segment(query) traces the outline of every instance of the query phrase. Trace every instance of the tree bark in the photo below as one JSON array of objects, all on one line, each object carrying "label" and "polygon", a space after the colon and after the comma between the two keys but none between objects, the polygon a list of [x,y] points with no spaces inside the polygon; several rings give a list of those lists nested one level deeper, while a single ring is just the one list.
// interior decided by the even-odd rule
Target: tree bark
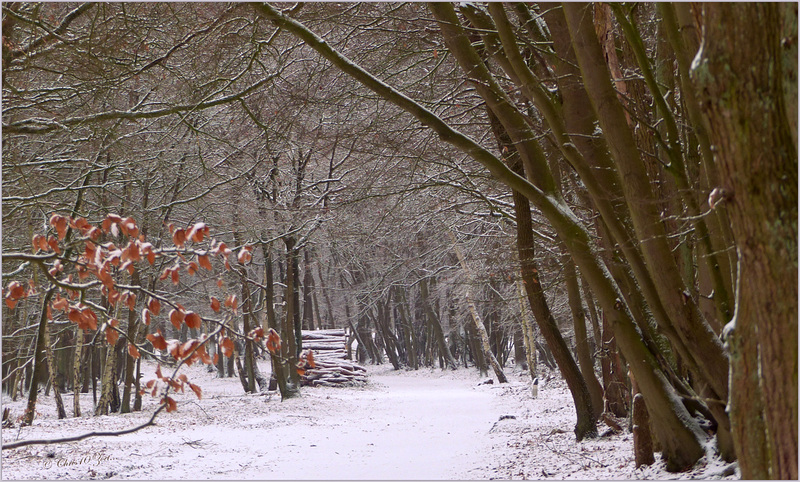
[{"label": "tree bark", "polygon": [[[562,257],[562,262],[570,309],[572,315],[576,341],[576,351],[580,369],[591,397],[593,409],[597,418],[602,413],[603,399],[604,395],[602,387],[597,378],[594,368],[594,364],[589,347],[585,313],[580,295],[575,266],[569,254],[565,253]],[[563,250],[566,251],[562,243],[559,243]]]},{"label": "tree bark", "polygon": [[83,346],[85,342],[84,330],[76,327],[76,337],[75,335],[76,345],[74,354],[73,369],[73,407],[74,417],[81,417],[80,400],[80,395],[82,382],[81,379]]},{"label": "tree bark", "polygon": [[44,344],[50,383],[53,390],[57,410],[58,418],[61,419],[66,418],[66,414],[59,387],[56,379],[57,377],[57,369],[50,336],[49,323],[45,323],[44,340]]},{"label": "tree bark", "polygon": [[[253,304],[250,291],[247,280],[247,272],[245,267],[241,267],[239,271],[242,288],[242,312],[244,333],[247,334],[258,325],[253,316]],[[244,340],[245,371],[247,382],[246,393],[256,393],[255,356],[253,342],[249,340]]]},{"label": "tree bark", "polygon": [[[729,405],[733,435],[743,478],[761,478],[794,479],[798,478],[797,411],[798,330],[797,213],[798,158],[791,123],[787,121],[787,112],[796,111],[796,58],[784,53],[797,43],[797,4],[748,3],[744,4],[705,4],[704,12],[703,47],[693,66],[692,76],[709,129],[721,182],[718,201],[728,206],[738,257],[738,294],[734,319],[724,328],[731,351],[731,389]],[[783,96],[786,91],[794,92],[794,99]]]},{"label": "tree bark", "polygon": [[27,405],[26,410],[23,416],[22,425],[31,425],[35,415],[35,408],[38,395],[39,377],[42,365],[45,360],[45,348],[47,324],[47,307],[56,288],[51,287],[46,293],[42,301],[39,324],[34,354],[34,358]]}]

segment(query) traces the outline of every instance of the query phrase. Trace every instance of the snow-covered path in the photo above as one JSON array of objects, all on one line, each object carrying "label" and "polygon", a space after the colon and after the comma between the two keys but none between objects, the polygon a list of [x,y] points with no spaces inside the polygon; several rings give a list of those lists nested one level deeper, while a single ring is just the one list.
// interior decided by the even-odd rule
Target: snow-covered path
[{"label": "snow-covered path", "polygon": [[[493,465],[491,450],[485,450],[495,442],[505,445],[506,434],[495,435],[488,433],[505,410],[490,386],[477,386],[479,379],[475,371],[460,371],[454,374],[427,370],[418,373],[394,372],[384,367],[370,368],[370,386],[364,389],[306,388],[301,398],[282,401],[261,396],[241,396],[241,388],[235,379],[220,380],[193,367],[188,370],[191,381],[202,385],[206,396],[198,402],[190,395],[178,395],[179,411],[159,416],[158,425],[119,438],[97,438],[69,444],[27,447],[3,453],[3,479],[34,478],[286,479],[454,479],[475,477],[473,470]],[[24,430],[24,438],[64,436],[91,430],[121,429],[141,423],[147,412],[59,421],[48,415],[50,408],[42,404],[38,424]],[[16,439],[17,430],[3,430],[3,440]],[[65,396],[65,405],[71,408],[71,397]],[[84,410],[92,405],[87,398]]]},{"label": "snow-covered path", "polygon": [[[492,404],[494,397],[485,391],[472,390],[470,386],[458,381],[404,376],[393,374],[375,375],[370,378],[380,388],[349,393],[342,404],[348,408],[306,427],[296,441],[307,463],[298,464],[290,459],[270,459],[268,476],[289,479],[382,479],[391,478],[414,479],[436,479],[463,478],[466,469],[483,461],[489,454],[481,449],[493,424],[499,418],[500,409]],[[279,439],[292,438],[295,427],[287,426],[273,434],[267,453],[280,450]]]}]

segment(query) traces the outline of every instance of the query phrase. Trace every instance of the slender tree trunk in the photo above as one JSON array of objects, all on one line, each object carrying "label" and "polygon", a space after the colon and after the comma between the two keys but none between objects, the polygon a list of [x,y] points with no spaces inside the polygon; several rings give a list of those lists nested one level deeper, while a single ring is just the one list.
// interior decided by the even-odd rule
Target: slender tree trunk
[{"label": "slender tree trunk", "polygon": [[[551,313],[541,284],[535,259],[535,245],[533,234],[530,203],[528,199],[517,191],[513,191],[512,196],[517,223],[516,228],[517,251],[520,262],[522,280],[530,307],[540,331],[552,353],[558,367],[569,387],[576,409],[577,419],[575,429],[577,439],[581,441],[584,437],[597,435],[596,423],[602,410],[602,391],[598,400],[595,398],[589,388],[582,372],[569,350]],[[506,161],[513,171],[521,175],[525,173],[517,151],[509,136],[495,115],[489,111],[490,123],[501,150],[507,151]]]},{"label": "slender tree trunk", "polygon": [[525,302],[527,298],[527,294],[525,289],[523,280],[519,279],[517,283],[520,295],[519,299],[521,319],[521,326],[530,376],[532,381],[538,377],[537,364],[537,356],[535,342],[535,336],[532,323],[528,314],[528,308]]},{"label": "slender tree trunk", "polygon": [[589,349],[588,336],[586,326],[585,314],[580,294],[575,266],[562,243],[558,243],[565,253],[562,257],[562,263],[570,308],[573,320],[576,340],[576,350],[580,369],[590,394],[595,413],[599,418],[603,405],[603,390],[595,373],[593,360]]},{"label": "slender tree trunk", "polygon": [[47,308],[55,288],[51,287],[46,293],[42,301],[39,324],[36,341],[32,371],[27,405],[22,421],[22,425],[31,425],[35,415],[35,409],[38,395],[39,377],[46,356],[45,351],[47,324]]},{"label": "slender tree trunk", "polygon": [[118,401],[118,397],[116,381],[117,375],[116,365],[118,351],[114,345],[108,345],[106,348],[106,355],[104,368],[101,383],[101,396],[95,408],[95,415],[106,415],[115,411]]},{"label": "slender tree trunk", "polygon": [[304,260],[304,273],[302,289],[303,305],[303,309],[302,322],[304,329],[311,330],[316,330],[317,328],[314,321],[312,293],[314,288],[313,283],[313,277],[311,269],[311,261],[308,248],[303,250]]},{"label": "slender tree trunk", "polygon": [[[253,318],[253,303],[251,297],[251,293],[248,285],[246,267],[241,267],[239,271],[242,288],[242,309],[244,333],[247,334],[259,324]],[[245,339],[244,344],[245,370],[247,381],[246,393],[255,393],[256,389],[255,364],[256,364],[254,351],[253,342]]]},{"label": "slender tree trunk", "polygon": [[53,390],[54,396],[56,403],[58,418],[61,419],[66,418],[66,414],[63,402],[57,380],[57,369],[50,336],[49,323],[45,323],[44,340],[45,351],[50,383]]},{"label": "slender tree trunk", "polygon": [[291,367],[296,364],[297,358],[302,345],[297,342],[299,334],[301,341],[302,333],[296,333],[296,322],[299,318],[296,313],[298,306],[296,298],[297,291],[296,286],[296,266],[297,268],[295,248],[296,240],[292,237],[288,237],[284,239],[286,245],[287,263],[285,299],[286,305],[286,313],[283,321],[282,338],[283,339],[282,348],[283,357],[287,360],[288,368],[288,376],[290,383],[288,387],[287,395],[290,393],[295,394],[299,385],[299,375]]},{"label": "slender tree trunk", "polygon": [[85,342],[84,330],[81,329],[76,326],[76,333],[75,337],[76,343],[73,362],[73,407],[74,417],[81,417],[80,400],[80,395],[82,382],[81,379],[83,346]]},{"label": "slender tree trunk", "polygon": [[[123,413],[127,413],[131,412],[130,402],[132,389],[134,382],[135,359],[127,352],[122,356],[126,357],[126,361],[124,377],[124,385],[120,411]],[[128,310],[128,325],[126,337],[126,342],[134,343],[136,338],[136,334],[138,330],[137,315],[136,310]],[[139,271],[135,271],[131,278],[132,284],[137,285],[140,283]]]},{"label": "slender tree trunk", "polygon": [[397,287],[397,307],[404,333],[406,345],[406,353],[409,366],[416,371],[419,367],[417,355],[417,344],[415,331],[407,309],[407,304],[404,287]]}]

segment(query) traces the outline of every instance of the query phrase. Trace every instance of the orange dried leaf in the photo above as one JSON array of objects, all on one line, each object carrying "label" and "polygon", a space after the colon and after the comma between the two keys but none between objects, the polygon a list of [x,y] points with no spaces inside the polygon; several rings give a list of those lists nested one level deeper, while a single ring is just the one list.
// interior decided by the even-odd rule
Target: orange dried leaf
[{"label": "orange dried leaf", "polygon": [[120,292],[115,289],[113,287],[107,290],[108,294],[107,296],[108,300],[111,305],[116,305],[116,304],[119,300],[121,296]]},{"label": "orange dried leaf", "polygon": [[310,368],[314,368],[316,367],[313,353],[310,349],[307,352],[306,360]]},{"label": "orange dried leaf", "polygon": [[185,314],[181,311],[176,309],[172,309],[169,314],[170,321],[176,329],[180,329],[183,322],[185,318]]},{"label": "orange dried leaf", "polygon": [[196,273],[198,269],[198,265],[194,262],[190,262],[187,266],[187,271],[190,276],[192,276]]},{"label": "orange dried leaf", "polygon": [[167,412],[177,411],[177,405],[175,401],[170,397],[165,397],[162,401],[162,403],[166,404],[167,410]]},{"label": "orange dried leaf", "polygon": [[53,214],[50,219],[50,224],[55,228],[58,235],[58,240],[63,240],[66,234],[68,228],[69,220],[65,217],[57,214]]},{"label": "orange dried leaf", "polygon": [[198,399],[202,399],[202,388],[197,385],[190,383],[187,382],[191,390],[194,392]]},{"label": "orange dried leaf", "polygon": [[151,312],[156,316],[160,313],[160,302],[155,298],[151,298],[148,304],[148,307]]},{"label": "orange dried leaf", "polygon": [[77,308],[73,307],[69,307],[68,318],[71,321],[79,325],[81,325],[83,320],[82,318],[81,311]]},{"label": "orange dried leaf", "polygon": [[243,265],[247,264],[251,261],[252,257],[250,251],[244,248],[242,248],[239,253],[237,257],[238,262]]},{"label": "orange dried leaf", "polygon": [[39,234],[35,234],[32,238],[32,245],[34,254],[38,250],[47,251],[48,246],[46,240],[44,236]]},{"label": "orange dried leaf", "polygon": [[60,294],[57,294],[55,299],[52,303],[53,308],[58,310],[65,311],[65,313],[68,308],[68,301],[67,299],[60,296]]},{"label": "orange dried leaf", "polygon": [[213,270],[209,257],[206,255],[198,255],[197,257],[199,265],[209,271]]},{"label": "orange dried leaf", "polygon": [[176,285],[179,284],[180,276],[177,267],[176,267],[172,269],[171,274],[172,283]]},{"label": "orange dried leaf", "polygon": [[234,345],[233,341],[229,338],[225,337],[222,341],[220,345],[221,345],[221,351],[224,356],[230,357],[233,353],[234,349]]},{"label": "orange dried leaf", "polygon": [[281,340],[279,334],[275,330],[271,328],[268,335],[267,340],[266,347],[270,353],[275,354],[280,350],[281,344]]},{"label": "orange dried leaf", "polygon": [[123,234],[134,238],[138,236],[139,230],[136,224],[134,219],[130,217],[123,219],[119,224]]},{"label": "orange dried leaf", "polygon": [[110,327],[107,327],[105,331],[106,337],[107,340],[110,345],[114,345],[117,341],[119,337],[119,335],[115,330]]},{"label": "orange dried leaf", "polygon": [[[96,315],[92,310],[88,308],[81,309],[81,316],[83,321],[84,327],[83,329],[87,329],[96,330],[97,326],[98,319]],[[119,322],[113,319],[111,321],[112,326],[116,326]]]},{"label": "orange dried leaf", "polygon": [[151,313],[149,309],[147,308],[143,308],[141,313],[141,317],[145,325],[149,325],[151,321]]},{"label": "orange dried leaf", "polygon": [[13,299],[19,299],[23,297],[25,293],[25,287],[17,281],[11,281],[7,287],[7,296]]},{"label": "orange dried leaf", "polygon": [[129,309],[129,310],[133,311],[135,309],[136,301],[136,294],[132,293],[128,293],[127,301],[127,305]]},{"label": "orange dried leaf", "polygon": [[128,352],[131,357],[135,359],[139,359],[140,355],[138,348],[134,345],[130,343],[128,345]]},{"label": "orange dried leaf", "polygon": [[190,311],[185,314],[185,321],[188,328],[193,329],[197,329],[201,328],[201,324],[202,320],[200,316],[196,313]]},{"label": "orange dried leaf", "polygon": [[180,358],[180,344],[178,340],[174,339],[167,340],[167,350],[176,360]]},{"label": "orange dried leaf", "polygon": [[[167,347],[166,341],[160,331],[159,329],[156,334],[148,334],[146,337],[147,340],[150,341],[154,348],[160,350],[165,350]],[[160,374],[160,366],[159,366],[157,374]]]},{"label": "orange dried leaf", "polygon": [[202,242],[204,235],[208,233],[209,229],[204,222],[198,222],[192,227],[187,235],[187,238],[195,242]]},{"label": "orange dried leaf", "polygon": [[180,248],[184,247],[186,239],[186,234],[185,230],[181,229],[177,229],[173,234],[173,241],[174,245]]},{"label": "orange dried leaf", "polygon": [[61,251],[58,245],[58,241],[55,237],[49,236],[48,235],[47,243],[50,248],[57,254],[61,254]]},{"label": "orange dried leaf", "polygon": [[250,331],[247,335],[255,339],[255,341],[259,341],[264,335],[264,332],[263,327],[260,327],[260,326],[255,329]]},{"label": "orange dried leaf", "polygon": [[213,297],[211,297],[211,307],[213,311],[218,312],[221,310],[220,302],[217,298]]}]

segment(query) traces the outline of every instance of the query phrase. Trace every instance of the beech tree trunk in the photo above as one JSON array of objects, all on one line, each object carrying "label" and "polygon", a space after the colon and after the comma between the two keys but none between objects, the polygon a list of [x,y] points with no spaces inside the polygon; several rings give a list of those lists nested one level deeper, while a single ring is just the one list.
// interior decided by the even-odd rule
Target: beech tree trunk
[{"label": "beech tree trunk", "polygon": [[732,359],[730,375],[732,387],[729,402],[733,438],[743,478],[797,479],[798,475],[797,414],[798,329],[797,208],[798,159],[795,139],[797,103],[797,5],[772,3],[704,4],[703,48],[693,65],[692,76],[710,132],[721,183],[711,204],[725,203],[728,209],[738,257],[738,292],[734,319],[724,328]]},{"label": "beech tree trunk", "polygon": [[73,367],[73,407],[74,417],[81,417],[80,402],[81,384],[82,360],[83,346],[85,342],[84,330],[76,327],[76,334],[75,338],[76,342],[76,346],[74,354]]},{"label": "beech tree trunk", "polygon": [[597,378],[594,368],[594,362],[589,347],[585,313],[580,295],[575,266],[567,252],[562,258],[562,264],[564,268],[564,275],[570,309],[572,316],[575,335],[577,357],[582,375],[591,397],[593,408],[597,417],[602,413],[604,394],[601,385]]},{"label": "beech tree trunk", "polygon": [[47,326],[47,307],[54,292],[55,288],[51,287],[46,293],[41,305],[39,325],[37,334],[31,378],[29,388],[28,400],[25,412],[23,416],[22,425],[30,425],[34,419],[35,413],[35,408],[38,396],[38,389],[40,381],[39,376],[41,372],[41,368],[45,360],[45,337]]},{"label": "beech tree trunk", "polygon": [[50,383],[50,385],[53,391],[57,409],[58,418],[61,419],[66,418],[66,414],[59,387],[56,379],[57,377],[57,369],[50,336],[49,323],[45,322],[44,339],[44,344]]}]

